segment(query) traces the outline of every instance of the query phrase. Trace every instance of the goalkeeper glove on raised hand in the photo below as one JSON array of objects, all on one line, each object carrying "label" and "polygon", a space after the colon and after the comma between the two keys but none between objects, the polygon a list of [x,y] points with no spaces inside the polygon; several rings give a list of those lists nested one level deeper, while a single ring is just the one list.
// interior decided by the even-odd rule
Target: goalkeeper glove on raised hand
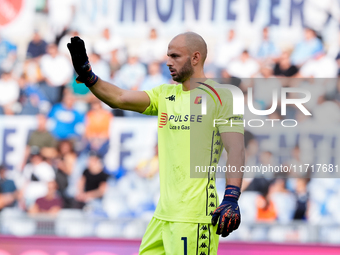
[{"label": "goalkeeper glove on raised hand", "polygon": [[212,216],[212,225],[215,226],[218,220],[218,226],[216,234],[221,235],[224,237],[228,236],[230,233],[238,228],[240,224],[240,212],[238,204],[238,199],[240,195],[240,188],[236,186],[231,185],[227,185],[225,192],[224,198],[222,202],[218,208],[216,208]]},{"label": "goalkeeper glove on raised hand", "polygon": [[86,53],[85,45],[83,40],[76,36],[71,38],[71,43],[68,43],[67,46],[70,52],[74,68],[78,75],[79,76],[75,79],[79,83],[85,83],[86,86],[89,87],[93,86],[98,80],[98,76],[93,73],[92,70],[91,66],[89,62],[88,57]]}]

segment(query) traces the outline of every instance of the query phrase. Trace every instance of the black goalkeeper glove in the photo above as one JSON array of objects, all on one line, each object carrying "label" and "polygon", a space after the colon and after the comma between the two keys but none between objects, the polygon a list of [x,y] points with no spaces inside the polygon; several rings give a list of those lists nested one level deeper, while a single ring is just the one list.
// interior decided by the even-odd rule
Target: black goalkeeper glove
[{"label": "black goalkeeper glove", "polygon": [[86,53],[85,45],[83,40],[76,36],[71,38],[71,43],[68,43],[67,46],[70,52],[74,68],[78,75],[77,79],[75,80],[79,83],[85,83],[86,86],[89,87],[93,86],[98,80],[98,76],[96,76],[93,72]]},{"label": "black goalkeeper glove", "polygon": [[231,185],[227,185],[225,192],[224,198],[222,202],[218,208],[216,208],[212,216],[212,223],[214,227],[219,219],[218,226],[216,234],[220,235],[220,234],[224,237],[228,236],[231,232],[239,227],[241,220],[239,207],[237,202],[241,192],[239,187]]}]

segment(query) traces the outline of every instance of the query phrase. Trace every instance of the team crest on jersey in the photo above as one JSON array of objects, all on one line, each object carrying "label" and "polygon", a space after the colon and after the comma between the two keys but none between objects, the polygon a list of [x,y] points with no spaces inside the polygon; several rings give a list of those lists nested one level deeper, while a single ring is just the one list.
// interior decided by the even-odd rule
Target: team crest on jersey
[{"label": "team crest on jersey", "polygon": [[202,102],[202,96],[197,96],[194,102],[194,104],[201,104]]}]

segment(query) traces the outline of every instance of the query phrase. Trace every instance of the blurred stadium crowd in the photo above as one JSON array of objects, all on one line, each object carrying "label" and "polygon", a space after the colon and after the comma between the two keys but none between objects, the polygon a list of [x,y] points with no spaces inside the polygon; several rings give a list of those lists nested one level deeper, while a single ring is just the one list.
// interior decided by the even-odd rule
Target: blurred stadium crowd
[{"label": "blurred stadium crowd", "polygon": [[[81,34],[58,21],[58,27],[50,25],[48,37],[37,29],[27,45],[24,57],[18,54],[17,44],[0,35],[0,115],[35,115],[39,126],[29,136],[24,160],[18,175],[13,175],[4,165],[0,169],[0,209],[13,207],[31,215],[45,215],[56,216],[63,209],[76,208],[100,217],[116,219],[120,217],[142,219],[150,219],[159,195],[157,145],[155,149],[155,156],[140,163],[137,169],[124,169],[113,176],[106,172],[102,159],[108,151],[110,122],[116,117],[131,118],[142,115],[108,108],[96,99],[84,85],[75,83],[76,78],[66,45],[70,37]],[[266,93],[266,86],[296,86],[297,79],[288,82],[284,79],[274,81],[270,78],[330,78],[326,80],[318,79],[310,88],[317,97],[308,107],[313,112],[323,107],[334,114],[334,122],[339,122],[340,86],[337,81],[340,64],[340,52],[331,51],[316,32],[308,28],[304,29],[304,38],[298,44],[283,48],[271,41],[271,27],[264,27],[257,43],[243,42],[234,29],[227,31],[223,40],[217,40],[215,45],[209,45],[209,56],[205,65],[207,77],[230,79],[245,92],[249,86],[254,88],[254,101],[259,109],[267,109],[271,104],[271,94]],[[243,220],[253,222],[290,222],[294,220],[311,221],[311,211],[317,213],[316,222],[321,219],[339,222],[339,210],[322,201],[330,201],[340,190],[337,180],[298,178],[293,179],[275,178],[245,179],[240,205],[244,213]],[[173,83],[166,64],[167,39],[158,37],[158,30],[152,27],[147,35],[132,47],[112,29],[104,28],[100,37],[86,39],[89,58],[95,73],[103,79],[123,88],[131,90],[146,90],[165,83]],[[271,151],[260,151],[254,134],[246,131],[247,165],[274,162]],[[287,118],[305,120],[295,108],[288,112]],[[42,8],[41,15],[47,20],[53,20],[54,11]],[[292,152],[292,161],[299,162],[300,149],[297,145]],[[283,119],[277,110],[268,118]],[[217,184],[222,188],[225,180],[219,179]],[[313,192],[316,188],[324,194]],[[322,200],[328,194],[329,199]]]}]

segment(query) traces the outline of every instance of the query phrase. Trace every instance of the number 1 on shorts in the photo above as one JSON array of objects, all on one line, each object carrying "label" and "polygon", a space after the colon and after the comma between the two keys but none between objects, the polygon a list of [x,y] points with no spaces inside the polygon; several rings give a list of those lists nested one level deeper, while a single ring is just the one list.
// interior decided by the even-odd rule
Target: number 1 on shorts
[{"label": "number 1 on shorts", "polygon": [[187,255],[187,237],[183,237],[180,239],[184,241],[184,255]]}]

